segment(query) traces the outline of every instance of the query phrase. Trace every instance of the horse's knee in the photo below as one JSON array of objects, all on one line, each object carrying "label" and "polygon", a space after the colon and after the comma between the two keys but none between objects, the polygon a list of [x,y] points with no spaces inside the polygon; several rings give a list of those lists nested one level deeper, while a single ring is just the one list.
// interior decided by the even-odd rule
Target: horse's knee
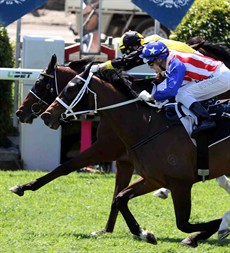
[{"label": "horse's knee", "polygon": [[122,193],[122,192],[118,194],[115,198],[114,203],[118,209],[120,209],[126,205],[127,205],[128,200],[126,199]]}]

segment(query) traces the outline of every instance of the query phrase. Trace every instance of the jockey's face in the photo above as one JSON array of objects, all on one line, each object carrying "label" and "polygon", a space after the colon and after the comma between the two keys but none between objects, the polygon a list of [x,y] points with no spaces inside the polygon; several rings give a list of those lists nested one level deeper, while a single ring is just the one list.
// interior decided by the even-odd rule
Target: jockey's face
[{"label": "jockey's face", "polygon": [[157,60],[153,61],[150,63],[148,63],[150,68],[156,70],[157,73],[162,72],[160,71],[165,70],[165,60],[160,59],[162,60]]},{"label": "jockey's face", "polygon": [[158,73],[164,71],[166,66],[166,60],[164,59],[158,59],[154,61],[150,64],[149,65],[151,69],[153,69]]}]

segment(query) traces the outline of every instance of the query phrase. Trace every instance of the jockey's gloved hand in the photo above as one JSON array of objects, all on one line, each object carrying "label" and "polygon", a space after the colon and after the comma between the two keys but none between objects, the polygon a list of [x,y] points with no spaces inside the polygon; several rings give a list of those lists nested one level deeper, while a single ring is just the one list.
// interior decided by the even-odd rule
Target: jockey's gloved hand
[{"label": "jockey's gloved hand", "polygon": [[90,69],[90,72],[95,73],[99,70],[99,66],[97,63],[96,65],[92,65]]},{"label": "jockey's gloved hand", "polygon": [[145,101],[152,101],[153,99],[153,98],[150,93],[145,90],[143,90],[138,96],[139,99]]}]

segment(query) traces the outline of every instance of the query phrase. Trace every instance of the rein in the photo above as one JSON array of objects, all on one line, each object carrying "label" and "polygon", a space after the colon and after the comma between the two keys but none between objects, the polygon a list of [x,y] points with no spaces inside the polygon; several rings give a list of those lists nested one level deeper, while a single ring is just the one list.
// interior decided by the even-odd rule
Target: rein
[{"label": "rein", "polygon": [[[134,103],[138,101],[142,101],[139,97],[123,102],[118,103],[103,107],[99,108],[97,106],[97,94],[88,87],[89,84],[93,75],[93,72],[90,72],[88,77],[85,79],[78,75],[74,76],[85,82],[82,88],[69,106],[61,99],[58,97],[56,97],[56,101],[60,103],[66,110],[61,116],[61,119],[65,120],[67,118],[73,115],[74,119],[77,119],[76,115],[90,113],[96,113],[99,111],[111,109]],[[90,92],[93,94],[94,98],[94,105],[95,109],[93,110],[87,110],[75,112],[74,113],[73,109],[81,100],[83,96],[86,92]],[[159,109],[165,104],[158,105],[150,103],[146,101],[143,101],[147,104],[152,107],[154,107]]]},{"label": "rein", "polygon": [[129,151],[133,151],[139,148],[152,140],[158,136],[162,134],[167,131],[170,127],[170,125],[166,125],[164,128],[156,132],[150,136],[147,136],[149,137],[143,139],[137,143],[133,145],[129,148]]}]

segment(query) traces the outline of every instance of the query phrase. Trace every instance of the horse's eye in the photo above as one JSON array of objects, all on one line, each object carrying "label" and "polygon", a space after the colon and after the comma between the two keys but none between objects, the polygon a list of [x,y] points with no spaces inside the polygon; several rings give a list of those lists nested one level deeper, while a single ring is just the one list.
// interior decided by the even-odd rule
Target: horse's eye
[{"label": "horse's eye", "polygon": [[39,80],[38,79],[35,83],[35,89],[36,91],[40,91],[41,89],[41,85]]},{"label": "horse's eye", "polygon": [[48,91],[51,87],[50,83],[47,83],[46,88]]}]

